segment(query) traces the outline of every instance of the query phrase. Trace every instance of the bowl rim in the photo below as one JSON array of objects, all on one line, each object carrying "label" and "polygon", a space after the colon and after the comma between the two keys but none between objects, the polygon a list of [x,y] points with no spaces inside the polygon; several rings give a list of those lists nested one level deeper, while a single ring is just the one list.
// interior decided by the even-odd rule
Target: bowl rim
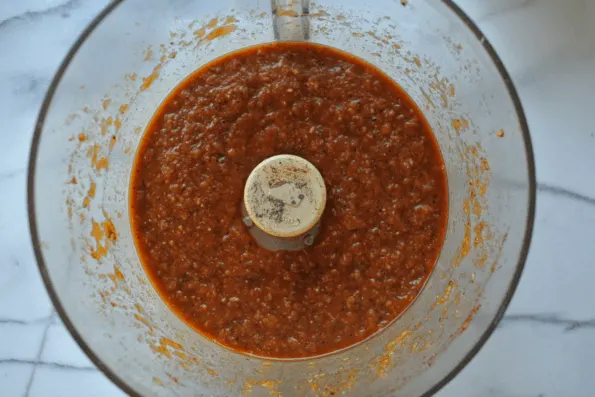
[{"label": "bowl rim", "polygon": [[[499,324],[512,298],[521,278],[529,251],[535,219],[536,195],[536,175],[533,149],[527,120],[518,93],[508,72],[492,45],[472,19],[452,0],[438,0],[453,12],[474,35],[488,55],[498,71],[513,104],[523,137],[528,173],[528,212],[525,222],[525,231],[515,272],[509,284],[504,298],[489,325],[483,332],[478,340],[451,370],[439,381],[424,392],[420,397],[430,397],[449,383],[476,355],[487,341]],[[49,296],[55,309],[70,334],[78,345],[97,368],[112,382],[124,392],[133,397],[144,397],[99,359],[70,320],[51,281],[48,269],[43,258],[41,241],[38,232],[34,200],[35,194],[35,173],[40,140],[46,117],[59,83],[75,55],[98,25],[122,3],[127,0],[113,0],[98,13],[80,34],[67,53],[56,72],[46,93],[35,124],[28,162],[27,191],[27,204],[30,233],[34,252],[40,273]]]}]

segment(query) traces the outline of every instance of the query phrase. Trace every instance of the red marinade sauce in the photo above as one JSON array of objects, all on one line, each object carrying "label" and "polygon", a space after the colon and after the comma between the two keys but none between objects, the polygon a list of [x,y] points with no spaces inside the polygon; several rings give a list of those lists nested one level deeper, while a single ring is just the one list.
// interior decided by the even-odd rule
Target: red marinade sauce
[{"label": "red marinade sauce", "polygon": [[[206,64],[180,83],[160,106],[146,130],[137,153],[131,179],[130,207],[135,241],[141,260],[155,287],[172,310],[198,332],[234,350],[265,357],[299,358],[316,356],[352,346],[378,332],[402,314],[419,293],[437,261],[445,235],[448,200],[445,167],[436,139],[418,107],[394,81],[370,64],[338,50],[321,45],[286,42],[257,46],[235,52]],[[246,178],[258,163],[276,154],[295,154],[313,163],[322,174],[327,188],[327,202],[319,233],[313,245],[301,251],[267,251],[256,244],[242,221],[241,206]]]}]

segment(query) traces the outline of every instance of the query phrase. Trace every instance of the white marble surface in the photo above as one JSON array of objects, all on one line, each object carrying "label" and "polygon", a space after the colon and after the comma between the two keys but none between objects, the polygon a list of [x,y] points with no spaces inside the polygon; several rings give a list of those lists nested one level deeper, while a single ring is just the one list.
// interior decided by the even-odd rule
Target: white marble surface
[{"label": "white marble surface", "polygon": [[[539,186],[535,233],[526,269],[519,288],[503,322],[475,359],[438,395],[442,397],[595,397],[595,215],[595,18],[595,0],[459,0],[460,4],[479,25],[498,51],[516,83],[528,117],[535,149]],[[3,149],[0,158],[0,397],[35,397],[122,396],[122,392],[98,372],[75,344],[53,311],[38,273],[30,244],[25,205],[26,162],[35,118],[45,91],[57,66],[77,35],[97,12],[106,4],[106,0],[6,0],[0,2],[0,140]]]}]

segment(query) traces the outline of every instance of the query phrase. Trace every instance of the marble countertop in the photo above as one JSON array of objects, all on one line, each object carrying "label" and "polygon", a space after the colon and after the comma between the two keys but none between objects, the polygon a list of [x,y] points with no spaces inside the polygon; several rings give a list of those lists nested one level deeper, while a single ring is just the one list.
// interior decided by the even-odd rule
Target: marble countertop
[{"label": "marble countertop", "polygon": [[[532,133],[539,181],[535,231],[527,265],[517,292],[500,326],[473,361],[438,396],[443,397],[590,397],[595,395],[595,226],[595,39],[595,0],[459,0],[459,4],[478,24],[497,50],[511,74],[522,99]],[[26,209],[26,163],[35,119],[44,94],[59,63],[77,35],[105,4],[107,0],[22,0],[0,2],[0,140],[4,149],[0,161],[0,397],[18,397],[123,396],[122,392],[98,371],[75,344],[53,310],[38,272],[30,242]]]}]

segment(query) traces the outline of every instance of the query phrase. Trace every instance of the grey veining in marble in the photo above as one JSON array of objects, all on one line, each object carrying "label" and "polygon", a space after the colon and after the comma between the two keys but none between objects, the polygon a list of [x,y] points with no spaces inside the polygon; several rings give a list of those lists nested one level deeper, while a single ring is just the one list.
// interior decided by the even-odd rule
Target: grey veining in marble
[{"label": "grey veining in marble", "polygon": [[[438,396],[447,397],[595,397],[595,232],[595,22],[595,0],[459,0],[458,4],[475,20],[496,49],[511,74],[524,106],[532,133],[539,182],[536,221],[532,246],[521,284],[500,326],[474,360]],[[43,96],[58,65],[77,35],[108,1],[104,0],[23,0],[0,2],[0,139],[2,151],[0,158],[0,397],[70,397],[81,396],[113,397],[124,395],[99,372],[79,349],[54,313],[38,274],[29,239],[25,203],[26,163],[34,123]]]}]

